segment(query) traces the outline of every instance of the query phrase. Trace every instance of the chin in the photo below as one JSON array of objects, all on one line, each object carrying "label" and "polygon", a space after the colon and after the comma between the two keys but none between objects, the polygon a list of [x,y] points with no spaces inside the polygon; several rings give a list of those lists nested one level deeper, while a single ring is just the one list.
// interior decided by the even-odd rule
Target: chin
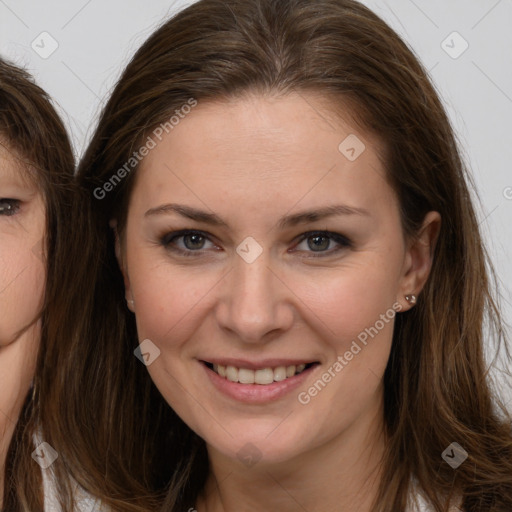
[{"label": "chin", "polygon": [[[285,463],[294,459],[304,452],[313,447],[313,441],[308,442],[304,439],[304,435],[294,435],[289,429],[290,425],[286,428],[282,418],[277,418],[272,422],[265,420],[259,425],[248,419],[244,427],[244,422],[237,422],[236,429],[233,425],[225,424],[226,430],[231,433],[235,433],[231,436],[224,432],[223,438],[214,438],[210,435],[203,437],[209,449],[220,453],[225,457],[239,462],[249,467],[256,465],[273,465]],[[306,424],[301,432],[308,431]],[[296,423],[294,429],[299,428]]]}]

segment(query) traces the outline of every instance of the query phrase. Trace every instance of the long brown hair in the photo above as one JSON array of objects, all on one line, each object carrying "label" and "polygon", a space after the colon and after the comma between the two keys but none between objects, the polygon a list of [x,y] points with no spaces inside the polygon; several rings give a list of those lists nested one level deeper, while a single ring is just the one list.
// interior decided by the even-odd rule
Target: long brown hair
[{"label": "long brown hair", "polygon": [[[498,345],[504,340],[503,326],[493,293],[492,272],[479,231],[471,190],[472,181],[464,166],[450,122],[425,69],[404,42],[384,21],[355,0],[200,0],[163,24],[138,50],[115,87],[79,167],[78,178],[81,194],[72,220],[78,236],[72,240],[63,305],[71,321],[51,325],[51,335],[66,345],[64,353],[49,353],[54,380],[51,388],[46,389],[43,413],[46,438],[59,450],[58,470],[63,504],[70,503],[66,473],[71,474],[78,483],[118,511],[188,510],[202,489],[209,468],[204,443],[178,418],[156,390],[146,370],[132,354],[138,343],[134,320],[125,303],[123,282],[114,253],[114,239],[108,221],[115,217],[122,234],[137,162],[126,165],[155,129],[191,99],[199,102],[237,97],[249,92],[279,94],[314,91],[329,99],[333,108],[351,105],[359,123],[385,142],[387,175],[399,199],[404,235],[414,237],[427,211],[440,211],[443,221],[435,252],[432,272],[415,308],[397,316],[391,354],[385,374],[385,423],[389,439],[380,489],[374,511],[403,512],[413,476],[438,512],[447,510],[450,497],[462,495],[464,511],[512,511],[512,441],[510,416],[490,390],[484,358],[484,320]],[[470,456],[455,472],[440,454],[455,440]]]},{"label": "long brown hair", "polygon": [[62,250],[72,226],[68,223],[71,209],[74,172],[74,157],[66,130],[47,93],[37,86],[28,72],[0,58],[0,138],[19,164],[20,170],[37,184],[44,200],[46,215],[45,236],[43,246],[34,250],[42,249],[46,264],[46,282],[44,306],[40,314],[42,321],[42,331],[37,366],[32,389],[27,395],[7,453],[4,488],[3,510],[11,512],[42,510],[42,492],[41,469],[30,455],[35,448],[34,440],[39,424],[38,412],[41,405],[39,390],[46,349],[53,342],[46,336],[46,327],[55,311],[53,307],[53,297],[60,291],[59,275],[65,262]]}]

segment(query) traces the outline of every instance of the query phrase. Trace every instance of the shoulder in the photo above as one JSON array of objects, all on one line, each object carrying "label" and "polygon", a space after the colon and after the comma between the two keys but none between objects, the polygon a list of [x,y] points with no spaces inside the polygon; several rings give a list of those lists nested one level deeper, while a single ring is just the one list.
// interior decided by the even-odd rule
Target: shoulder
[{"label": "shoulder", "polygon": [[407,507],[406,512],[434,512],[434,508],[429,504],[422,494],[418,491],[416,487],[413,487],[413,492],[410,494]]},{"label": "shoulder", "polygon": [[[55,482],[55,477],[50,464],[48,467],[41,467],[44,497],[44,512],[63,512],[59,503]],[[109,509],[98,500],[87,493],[75,483],[75,490],[74,494],[75,502],[75,508],[74,512],[109,512]],[[36,447],[40,446],[42,442],[40,432],[34,436],[34,443]]]},{"label": "shoulder", "polygon": [[[44,512],[62,512],[57,496],[54,476],[49,467],[45,470],[43,470],[44,502]],[[110,510],[99,501],[84,491],[76,484],[74,493],[75,503],[75,512],[107,512]]]},{"label": "shoulder", "polygon": [[[411,490],[407,505],[406,512],[435,512],[434,508],[426,498],[423,494],[418,484],[414,478],[410,488]],[[460,512],[461,508],[452,503],[448,512]],[[458,500],[459,506],[461,500]]]}]

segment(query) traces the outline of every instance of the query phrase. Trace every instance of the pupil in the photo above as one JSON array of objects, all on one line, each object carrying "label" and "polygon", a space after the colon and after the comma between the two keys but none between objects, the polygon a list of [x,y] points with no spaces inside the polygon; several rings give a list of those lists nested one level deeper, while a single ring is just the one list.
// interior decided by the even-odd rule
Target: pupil
[{"label": "pupil", "polygon": [[[203,237],[201,235],[195,234],[189,234],[191,235],[187,235],[184,237],[185,245],[190,249],[194,249],[201,248],[202,246],[201,242]],[[192,240],[192,244],[187,244],[186,241],[188,240]],[[197,243],[201,246],[199,248],[195,245],[193,245]],[[192,245],[192,247],[189,246]]]},{"label": "pupil", "polygon": [[[316,248],[323,249],[327,249],[327,248],[329,244],[329,240],[326,236],[322,235],[316,235],[309,238],[312,240],[314,240],[314,244]],[[327,243],[322,244],[317,242],[322,239]]]}]

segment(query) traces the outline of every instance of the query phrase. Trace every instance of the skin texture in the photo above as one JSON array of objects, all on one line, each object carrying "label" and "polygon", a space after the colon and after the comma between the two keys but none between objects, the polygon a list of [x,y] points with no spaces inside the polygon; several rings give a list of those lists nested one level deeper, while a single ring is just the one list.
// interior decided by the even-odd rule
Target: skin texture
[{"label": "skin texture", "polygon": [[[45,231],[45,209],[43,199],[36,185],[30,181],[11,152],[0,144],[0,499],[3,488],[4,469],[6,453],[24,400],[29,389],[35,369],[40,336],[40,322],[37,318],[42,307],[45,281],[45,268],[42,259],[42,242]],[[5,208],[7,204],[13,205],[13,215],[7,215]],[[19,205],[6,202],[6,198],[19,200]]]},{"label": "skin texture", "polygon": [[[379,460],[385,443],[382,433],[383,389],[382,379],[391,347],[393,321],[387,322],[374,338],[307,404],[299,403],[297,394],[310,388],[351,346],[354,339],[396,304],[404,311],[411,307],[403,296],[419,292],[427,279],[440,220],[436,211],[427,214],[420,238],[414,243],[403,239],[396,195],[385,179],[378,140],[346,120],[332,117],[319,98],[310,93],[276,98],[252,96],[226,102],[201,102],[141,163],[130,201],[126,227],[118,241],[118,257],[125,277],[126,297],[136,317],[140,341],[150,339],[162,352],[147,369],[165,399],[207,444],[212,470],[201,500],[195,505],[198,511],[298,510],[368,510],[379,476]],[[201,362],[216,357],[230,357],[253,361],[276,358],[294,358],[320,362],[298,389],[269,404],[245,404],[223,395],[211,383]],[[282,216],[338,204],[366,210],[367,214],[340,215],[280,229],[277,224]],[[213,226],[168,212],[147,215],[148,210],[170,203],[179,203],[218,214],[230,227]],[[337,147],[350,134],[355,134],[367,147],[353,163]],[[253,237],[264,251],[250,265],[235,252],[245,237]],[[201,230],[206,238],[180,238],[165,247],[161,238],[181,229]],[[340,233],[352,242],[346,247],[330,237],[316,242],[303,234],[316,230]],[[243,463],[236,454],[250,442],[259,460],[254,464]],[[187,258],[169,250],[172,246],[195,254]]]}]

